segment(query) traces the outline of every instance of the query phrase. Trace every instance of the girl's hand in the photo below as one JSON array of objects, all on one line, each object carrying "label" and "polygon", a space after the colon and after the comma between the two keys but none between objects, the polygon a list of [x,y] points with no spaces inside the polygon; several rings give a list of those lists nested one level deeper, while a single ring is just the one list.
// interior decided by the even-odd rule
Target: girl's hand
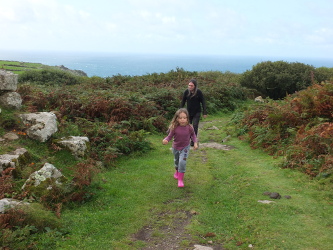
[{"label": "girl's hand", "polygon": [[163,140],[162,143],[164,145],[168,144],[168,141],[167,140]]},{"label": "girl's hand", "polygon": [[196,150],[198,148],[198,144],[199,143],[195,142],[193,148],[194,146],[194,150]]}]

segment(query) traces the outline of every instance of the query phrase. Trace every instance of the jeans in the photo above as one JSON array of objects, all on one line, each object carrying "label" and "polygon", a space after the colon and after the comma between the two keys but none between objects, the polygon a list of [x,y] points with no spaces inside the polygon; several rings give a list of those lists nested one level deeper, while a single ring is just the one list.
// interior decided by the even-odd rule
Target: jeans
[{"label": "jeans", "polygon": [[181,150],[177,150],[173,148],[172,147],[172,151],[174,155],[174,160],[175,168],[181,173],[185,173],[186,169],[186,163],[189,153],[190,149],[190,145],[189,145]]},{"label": "jeans", "polygon": [[196,135],[196,137],[198,133],[199,121],[201,116],[201,112],[196,113],[194,116],[190,116],[189,119],[190,124],[192,124]]}]

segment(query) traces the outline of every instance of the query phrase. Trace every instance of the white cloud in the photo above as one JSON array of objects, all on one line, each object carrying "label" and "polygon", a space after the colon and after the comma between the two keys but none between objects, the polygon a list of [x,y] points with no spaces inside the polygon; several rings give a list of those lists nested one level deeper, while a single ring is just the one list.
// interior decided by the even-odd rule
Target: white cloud
[{"label": "white cloud", "polygon": [[325,52],[333,47],[332,21],[330,14],[333,10],[331,0],[317,0],[315,5],[312,1],[299,0],[271,2],[264,0],[249,1],[245,0],[137,0],[98,0],[94,1],[84,0],[0,0],[0,28],[5,35],[0,41],[1,47],[10,48],[84,50],[141,52],[192,53],[253,53],[262,52],[264,48],[266,53],[270,53],[270,48],[274,47],[275,51],[308,46],[308,52],[313,45],[319,51],[321,45],[325,46]]}]

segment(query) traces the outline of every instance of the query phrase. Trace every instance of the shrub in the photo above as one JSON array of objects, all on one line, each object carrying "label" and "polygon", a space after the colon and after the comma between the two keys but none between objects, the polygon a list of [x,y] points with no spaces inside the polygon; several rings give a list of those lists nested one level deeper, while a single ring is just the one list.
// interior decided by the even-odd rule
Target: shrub
[{"label": "shrub", "polygon": [[246,71],[241,77],[240,84],[245,87],[259,91],[263,96],[271,98],[276,100],[283,98],[288,94],[292,94],[298,91],[306,88],[311,85],[315,81],[321,81],[315,73],[315,67],[301,63],[290,63],[282,61],[273,62],[269,61],[266,62],[258,63],[257,65],[253,66],[251,70]]},{"label": "shrub", "polygon": [[328,83],[313,85],[291,96],[288,96],[285,100],[277,102],[270,102],[265,104],[253,105],[245,112],[238,125],[239,130],[245,129],[248,135],[247,137],[253,147],[260,147],[272,154],[283,155],[286,157],[282,167],[298,169],[311,176],[316,176],[323,173],[327,176],[331,174],[333,170],[332,160],[333,148],[333,124],[332,112],[333,104],[333,85]]},{"label": "shrub", "polygon": [[62,238],[65,233],[62,233],[60,229],[61,223],[59,219],[57,219],[53,213],[47,210],[37,203],[32,203],[27,205],[22,205],[18,207],[10,209],[5,213],[0,215],[0,239],[3,249],[34,249],[36,245],[41,246],[37,242],[41,235],[45,234],[48,235],[53,234],[53,237],[45,237],[49,239],[47,247],[55,248],[56,241]]},{"label": "shrub", "polygon": [[36,70],[26,71],[19,75],[18,83],[32,82],[36,84],[43,85],[55,85],[59,86],[64,85],[74,85],[79,83],[78,77],[68,72],[62,70],[52,69],[44,69],[40,70]]}]

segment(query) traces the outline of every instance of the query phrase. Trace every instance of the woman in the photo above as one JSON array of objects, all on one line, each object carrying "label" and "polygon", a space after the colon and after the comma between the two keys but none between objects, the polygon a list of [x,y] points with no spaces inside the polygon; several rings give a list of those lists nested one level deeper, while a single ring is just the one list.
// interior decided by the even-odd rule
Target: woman
[{"label": "woman", "polygon": [[[185,103],[187,103],[187,109],[189,113],[189,118],[190,124],[192,124],[196,135],[197,137],[198,131],[199,122],[201,115],[202,110],[203,112],[203,117],[206,118],[207,116],[205,99],[203,94],[201,90],[197,88],[197,82],[195,79],[191,79],[189,83],[188,84],[188,89],[184,92],[181,104],[181,108],[185,107]],[[193,146],[193,140],[190,145]]]}]

